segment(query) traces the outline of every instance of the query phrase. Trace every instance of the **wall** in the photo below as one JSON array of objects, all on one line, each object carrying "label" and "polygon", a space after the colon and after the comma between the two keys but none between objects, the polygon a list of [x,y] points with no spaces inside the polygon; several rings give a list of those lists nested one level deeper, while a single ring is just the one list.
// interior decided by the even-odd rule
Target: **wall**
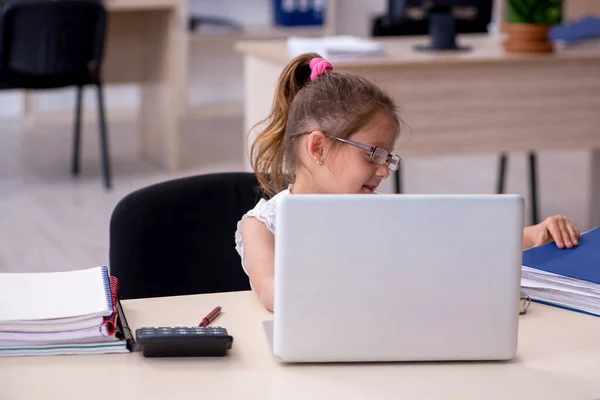
[{"label": "wall", "polygon": [[[190,62],[189,103],[193,105],[204,105],[212,103],[234,103],[243,101],[243,70],[242,57],[232,50],[234,41],[227,38],[219,38],[212,41],[204,40],[197,40],[191,45]],[[340,34],[349,34],[361,36],[368,36],[370,31],[370,20],[374,13],[384,12],[386,0],[376,0],[369,2],[358,0],[338,0],[340,4],[337,10],[335,31]],[[244,18],[238,19],[245,25],[264,25],[269,24],[272,11],[268,6],[260,9],[251,9],[246,6],[234,11],[238,15],[245,13]],[[221,9],[212,3],[212,8],[204,10],[205,14],[211,13],[235,18],[232,8],[227,10]],[[191,12],[200,12],[201,7],[195,6]],[[223,9],[222,2],[218,3]]]},{"label": "wall", "polygon": [[366,37],[370,36],[371,26],[371,21],[376,15],[385,13],[387,5],[387,0],[339,0],[339,5],[337,6],[336,33],[341,34],[349,34]]}]

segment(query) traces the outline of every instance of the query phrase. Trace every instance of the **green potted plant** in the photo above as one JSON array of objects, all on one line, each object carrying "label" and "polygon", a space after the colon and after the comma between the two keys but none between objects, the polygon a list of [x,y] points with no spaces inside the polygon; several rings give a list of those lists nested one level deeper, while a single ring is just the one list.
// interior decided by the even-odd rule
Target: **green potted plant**
[{"label": "green potted plant", "polygon": [[504,44],[505,50],[511,52],[553,52],[553,47],[547,38],[551,26],[561,23],[563,12],[563,6],[564,0],[506,0],[507,3],[505,28],[508,34],[508,39]]}]

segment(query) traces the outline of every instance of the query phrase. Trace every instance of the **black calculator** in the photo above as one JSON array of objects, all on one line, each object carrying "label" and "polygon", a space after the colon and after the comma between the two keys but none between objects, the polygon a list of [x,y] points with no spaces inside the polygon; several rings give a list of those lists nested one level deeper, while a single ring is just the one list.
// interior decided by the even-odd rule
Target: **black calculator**
[{"label": "black calculator", "polygon": [[225,356],[228,350],[232,348],[233,337],[229,335],[226,329],[221,327],[143,327],[136,330],[136,337],[137,343],[145,357],[212,357]]}]

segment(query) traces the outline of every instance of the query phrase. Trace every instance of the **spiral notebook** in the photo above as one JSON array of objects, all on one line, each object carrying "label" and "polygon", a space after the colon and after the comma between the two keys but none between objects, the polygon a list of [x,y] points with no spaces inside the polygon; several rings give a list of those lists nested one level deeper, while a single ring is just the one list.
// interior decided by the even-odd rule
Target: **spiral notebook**
[{"label": "spiral notebook", "polygon": [[113,315],[114,308],[108,271],[106,266],[74,271],[43,273],[0,273],[0,324],[11,323],[29,324],[27,323],[45,324],[64,323],[84,320],[95,317],[109,317]]},{"label": "spiral notebook", "polygon": [[0,297],[0,357],[81,354],[122,353],[130,352],[135,345],[118,301],[118,281],[116,277],[109,277],[107,267],[99,267],[86,270],[47,274],[0,274],[0,290],[4,291]]}]

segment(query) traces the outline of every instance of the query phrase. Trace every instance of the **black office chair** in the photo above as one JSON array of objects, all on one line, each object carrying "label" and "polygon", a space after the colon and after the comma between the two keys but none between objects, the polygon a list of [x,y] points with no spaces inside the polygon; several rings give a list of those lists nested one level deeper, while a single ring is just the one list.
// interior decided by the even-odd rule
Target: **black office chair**
[{"label": "black office chair", "polygon": [[85,85],[94,85],[97,89],[101,152],[105,188],[111,188],[111,178],[107,132],[104,109],[103,88],[101,75],[106,23],[106,10],[100,2],[93,0],[16,0],[4,1],[0,0],[0,89],[52,89],[73,86],[77,87],[75,125],[72,161],[72,175],[78,175],[80,163],[82,92]]},{"label": "black office chair", "polygon": [[249,280],[242,268],[240,257],[235,249],[235,234],[237,223],[245,213],[254,207],[262,195],[258,188],[258,181],[253,173],[219,173],[182,178],[153,185],[136,191],[123,198],[114,209],[110,224],[110,273],[119,279],[120,298],[125,299],[250,290]]}]

